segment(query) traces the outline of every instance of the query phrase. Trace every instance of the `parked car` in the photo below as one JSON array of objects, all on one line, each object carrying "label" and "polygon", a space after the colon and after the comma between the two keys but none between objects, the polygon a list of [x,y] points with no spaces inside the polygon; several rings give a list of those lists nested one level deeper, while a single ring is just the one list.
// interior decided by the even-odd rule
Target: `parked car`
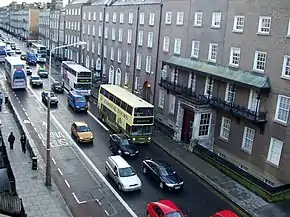
[{"label": "parked car", "polygon": [[8,56],[12,56],[15,55],[15,51],[13,50],[7,50],[7,54]]},{"label": "parked car", "polygon": [[16,48],[15,51],[16,54],[21,54],[21,49],[20,48]]},{"label": "parked car", "polygon": [[163,161],[158,160],[146,159],[147,160],[143,160],[143,173],[154,180],[159,183],[159,187],[162,189],[173,190],[179,190],[183,188],[184,182],[173,168],[167,163]]},{"label": "parked car", "polygon": [[47,70],[43,68],[39,68],[37,72],[38,75],[43,78],[48,78],[48,74],[49,74]]},{"label": "parked car", "polygon": [[[50,94],[50,105],[58,106],[58,100],[56,95],[52,92]],[[48,103],[48,96],[49,92],[47,91],[43,91],[41,94],[42,102],[47,105]]]},{"label": "parked car", "polygon": [[22,53],[20,57],[21,60],[25,60],[26,58],[26,54],[24,54]]},{"label": "parked car", "polygon": [[111,151],[114,155],[119,154],[123,156],[136,156],[139,152],[137,146],[130,142],[124,134],[113,134],[109,136],[109,141],[110,147],[109,147]]},{"label": "parked car", "polygon": [[30,78],[30,85],[33,87],[37,86],[38,87],[43,87],[43,81],[40,77],[39,75],[32,75]]},{"label": "parked car", "polygon": [[169,200],[161,200],[157,202],[152,202],[148,203],[147,208],[147,216],[150,217],[160,217],[158,216],[167,217],[185,217],[185,216],[175,203]]},{"label": "parked car", "polygon": [[74,122],[71,126],[71,133],[74,138],[76,138],[77,142],[82,143],[92,143],[94,138],[94,136],[92,132],[87,123],[83,122]]},{"label": "parked car", "polygon": [[132,167],[128,164],[126,160],[121,157],[122,156],[116,155],[118,156],[111,156],[107,158],[105,166],[106,174],[112,178],[112,179],[117,185],[119,189],[120,190],[125,192],[129,191],[133,191],[140,190],[142,186],[141,180],[140,179]]},{"label": "parked car", "polygon": [[221,211],[220,211],[216,213],[213,215],[210,216],[212,217],[238,217],[238,215],[237,215],[231,211],[229,210],[223,210]]},{"label": "parked car", "polygon": [[31,75],[32,74],[32,70],[30,66],[26,66],[26,71],[27,75]]},{"label": "parked car", "polygon": [[64,88],[62,83],[58,81],[55,81],[51,86],[51,90],[57,93],[64,93]]}]

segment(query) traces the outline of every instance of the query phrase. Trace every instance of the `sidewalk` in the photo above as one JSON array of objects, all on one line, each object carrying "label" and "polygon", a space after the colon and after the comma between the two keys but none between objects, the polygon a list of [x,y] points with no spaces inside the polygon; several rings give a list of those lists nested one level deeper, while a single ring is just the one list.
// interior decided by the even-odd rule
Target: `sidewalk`
[{"label": "sidewalk", "polygon": [[269,203],[264,200],[241,185],[227,176],[219,170],[217,169],[194,154],[188,151],[180,144],[175,142],[165,134],[157,129],[152,138],[154,143],[182,164],[187,168],[198,176],[209,185],[225,197],[227,200],[232,201],[233,204],[246,213],[251,216],[274,217],[285,217],[290,216],[290,205],[289,201],[284,201],[277,203]]},{"label": "sidewalk", "polygon": [[[20,198],[22,198],[25,210],[28,217],[66,217],[71,216],[69,211],[60,193],[56,188],[54,184],[50,191],[44,184],[45,180],[43,174],[44,176],[44,164],[42,160],[38,160],[38,170],[32,170],[31,160],[27,152],[25,155],[21,150],[21,146],[19,141],[20,137],[20,133],[19,129],[11,112],[7,107],[3,106],[2,112],[0,114],[0,118],[2,122],[2,127],[3,137],[6,145],[9,158],[14,175],[16,180],[16,184],[17,192]],[[14,146],[14,150],[10,150],[7,140],[8,136],[10,132],[13,132],[16,138]]]}]

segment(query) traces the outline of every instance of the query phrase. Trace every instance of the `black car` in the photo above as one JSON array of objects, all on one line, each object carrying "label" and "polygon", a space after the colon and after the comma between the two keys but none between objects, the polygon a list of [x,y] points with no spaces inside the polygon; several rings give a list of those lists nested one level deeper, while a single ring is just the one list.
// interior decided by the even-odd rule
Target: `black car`
[{"label": "black car", "polygon": [[172,167],[167,163],[163,161],[155,161],[151,159],[146,159],[148,160],[143,160],[143,173],[151,178],[155,181],[159,183],[159,187],[162,189],[173,190],[181,190],[183,186],[184,182],[183,181]]},{"label": "black car", "polygon": [[134,144],[130,143],[130,142],[124,134],[113,134],[109,136],[110,149],[113,154],[119,154],[123,156],[136,156],[139,152],[138,148]]},{"label": "black car", "polygon": [[25,60],[26,58],[26,54],[21,54],[20,58],[22,59],[20,60]]},{"label": "black car", "polygon": [[57,93],[64,93],[64,88],[62,83],[58,81],[55,81],[51,86],[51,90]]},{"label": "black car", "polygon": [[[55,95],[52,91],[50,94],[50,105],[53,105],[57,106],[58,104],[58,100],[56,94]],[[47,105],[48,101],[48,93],[50,92],[44,91],[43,91],[41,95],[42,98],[42,102]]]}]

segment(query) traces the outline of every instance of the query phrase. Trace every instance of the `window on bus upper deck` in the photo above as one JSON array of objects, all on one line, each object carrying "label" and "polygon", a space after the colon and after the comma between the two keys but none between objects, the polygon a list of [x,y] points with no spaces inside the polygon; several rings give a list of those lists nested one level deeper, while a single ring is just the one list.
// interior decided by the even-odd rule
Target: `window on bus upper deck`
[{"label": "window on bus upper deck", "polygon": [[154,112],[153,108],[135,108],[134,111],[134,116],[153,116]]},{"label": "window on bus upper deck", "polygon": [[92,73],[90,72],[79,72],[78,75],[78,77],[91,77],[92,75]]}]

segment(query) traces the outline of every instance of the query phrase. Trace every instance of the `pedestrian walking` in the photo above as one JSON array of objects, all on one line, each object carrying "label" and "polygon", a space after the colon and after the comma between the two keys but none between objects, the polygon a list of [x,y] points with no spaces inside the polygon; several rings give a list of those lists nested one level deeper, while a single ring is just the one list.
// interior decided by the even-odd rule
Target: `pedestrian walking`
[{"label": "pedestrian walking", "polygon": [[0,92],[0,113],[2,110],[3,98],[3,94],[1,90]]},{"label": "pedestrian walking", "polygon": [[25,135],[23,132],[20,138],[21,145],[22,149],[22,151],[25,155],[26,151],[26,144],[27,140]]},{"label": "pedestrian walking", "polygon": [[13,150],[14,143],[15,139],[15,135],[14,137],[13,132],[11,132],[8,138],[8,141],[10,145],[10,149]]}]

